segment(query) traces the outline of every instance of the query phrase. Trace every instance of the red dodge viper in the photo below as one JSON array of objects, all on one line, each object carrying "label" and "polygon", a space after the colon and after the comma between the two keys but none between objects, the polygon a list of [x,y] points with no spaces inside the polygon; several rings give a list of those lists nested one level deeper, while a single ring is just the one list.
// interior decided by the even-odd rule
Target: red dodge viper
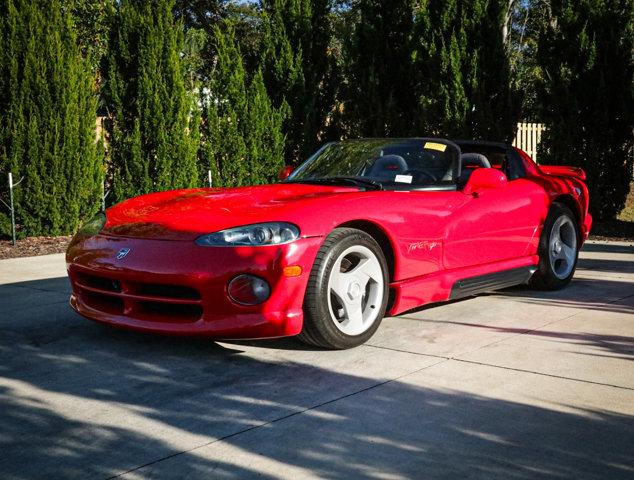
[{"label": "red dodge viper", "polygon": [[169,334],[200,335],[226,339],[295,336],[315,346],[338,349],[356,346],[373,336],[385,314],[394,315],[431,302],[441,302],[520,284],[553,290],[565,287],[572,280],[580,248],[592,224],[584,170],[578,168],[536,165],[526,153],[507,145],[489,142],[412,138],[350,140],[327,144],[293,172],[284,169],[277,184],[236,188],[203,188],[154,193],[121,202],[84,224],[69,246],[66,259],[73,292],[70,301],[73,308],[87,318],[122,328]]}]

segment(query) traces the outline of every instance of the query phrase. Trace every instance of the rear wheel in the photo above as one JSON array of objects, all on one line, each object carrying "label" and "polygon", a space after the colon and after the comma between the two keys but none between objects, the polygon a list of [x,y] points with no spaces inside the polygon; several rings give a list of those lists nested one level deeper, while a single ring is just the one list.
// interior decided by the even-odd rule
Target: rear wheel
[{"label": "rear wheel", "polygon": [[554,202],[545,222],[541,237],[540,236],[539,253],[540,261],[538,270],[531,279],[531,285],[539,289],[554,290],[563,288],[571,282],[576,268],[578,257],[578,226],[574,215],[570,209],[564,205]]},{"label": "rear wheel", "polygon": [[388,285],[387,264],[381,249],[374,239],[363,231],[347,228],[340,228],[333,231],[327,238],[318,253],[309,278],[304,304],[304,326],[298,338],[306,343],[330,349],[341,349],[350,348],[362,344],[375,333],[385,313],[388,295]]}]

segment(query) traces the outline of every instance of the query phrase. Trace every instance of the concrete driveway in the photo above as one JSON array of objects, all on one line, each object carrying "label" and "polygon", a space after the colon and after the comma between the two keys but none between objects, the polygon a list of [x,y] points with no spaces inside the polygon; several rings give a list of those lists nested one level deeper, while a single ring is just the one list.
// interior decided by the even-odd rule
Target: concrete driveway
[{"label": "concrete driveway", "polygon": [[385,320],[377,335],[365,346],[342,352],[316,351],[291,340],[234,343],[159,337],[113,330],[80,318],[67,305],[69,290],[61,255],[0,261],[0,479],[64,478],[221,478],[374,478],[379,479],[488,478],[514,479],[535,478],[634,478],[634,246],[621,243],[591,243],[585,246],[575,280],[567,290],[551,293],[515,289],[422,310]]}]

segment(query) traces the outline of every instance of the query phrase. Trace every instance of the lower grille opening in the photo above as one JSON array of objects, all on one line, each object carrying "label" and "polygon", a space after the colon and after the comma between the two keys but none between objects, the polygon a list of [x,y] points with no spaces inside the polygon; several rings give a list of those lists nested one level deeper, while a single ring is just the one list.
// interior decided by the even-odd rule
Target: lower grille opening
[{"label": "lower grille opening", "polygon": [[83,285],[87,287],[95,288],[101,290],[113,292],[121,292],[121,285],[119,281],[103,277],[96,276],[78,272],[76,274],[78,282]]},{"label": "lower grille opening", "polygon": [[84,291],[81,294],[81,299],[90,307],[96,310],[111,314],[120,315],[124,313],[124,303],[122,299],[114,296],[106,295]]},{"label": "lower grille opening", "polygon": [[71,274],[74,290],[83,303],[91,309],[111,315],[119,315],[146,322],[165,322],[180,323],[195,322],[202,318],[203,310],[201,303],[201,295],[197,289],[183,285],[155,283],[148,283],[122,278],[111,272],[99,272],[95,275],[91,272],[74,270]]},{"label": "lower grille opening", "polygon": [[145,319],[153,321],[172,321],[177,320],[185,322],[196,322],[202,315],[202,307],[198,305],[178,304],[172,304],[159,302],[143,301],[138,301],[138,311]]},{"label": "lower grille opening", "polygon": [[200,294],[195,289],[185,286],[161,284],[133,284],[134,293],[144,295],[158,297],[193,300],[200,300]]}]

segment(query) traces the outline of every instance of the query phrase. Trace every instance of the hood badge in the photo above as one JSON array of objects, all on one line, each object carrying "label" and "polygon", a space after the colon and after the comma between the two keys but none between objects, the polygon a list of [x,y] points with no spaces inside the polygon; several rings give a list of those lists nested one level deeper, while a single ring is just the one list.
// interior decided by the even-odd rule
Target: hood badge
[{"label": "hood badge", "polygon": [[130,248],[122,248],[117,252],[116,259],[119,260],[125,258],[129,253],[130,252]]}]

